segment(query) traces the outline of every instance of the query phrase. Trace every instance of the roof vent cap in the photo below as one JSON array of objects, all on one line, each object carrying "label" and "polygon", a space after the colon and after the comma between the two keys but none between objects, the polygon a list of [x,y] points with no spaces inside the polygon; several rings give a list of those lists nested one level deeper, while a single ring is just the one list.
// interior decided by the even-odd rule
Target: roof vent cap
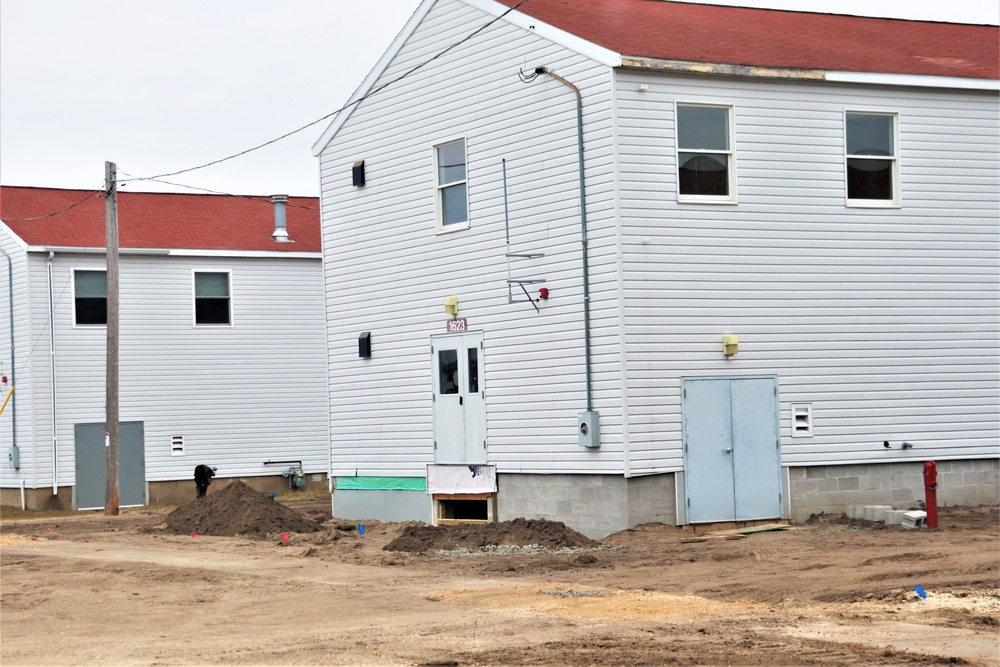
[{"label": "roof vent cap", "polygon": [[274,205],[274,209],[275,229],[271,237],[277,242],[290,242],[287,231],[286,222],[286,205],[288,196],[281,194],[272,195],[272,201]]}]

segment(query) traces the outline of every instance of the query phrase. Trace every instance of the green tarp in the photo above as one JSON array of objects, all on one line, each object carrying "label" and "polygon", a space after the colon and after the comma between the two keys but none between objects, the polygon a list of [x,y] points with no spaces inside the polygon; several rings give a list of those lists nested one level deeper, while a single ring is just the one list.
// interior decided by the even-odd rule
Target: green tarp
[{"label": "green tarp", "polygon": [[336,490],[393,490],[426,491],[426,479],[422,477],[388,477],[358,476],[356,477],[336,477]]}]

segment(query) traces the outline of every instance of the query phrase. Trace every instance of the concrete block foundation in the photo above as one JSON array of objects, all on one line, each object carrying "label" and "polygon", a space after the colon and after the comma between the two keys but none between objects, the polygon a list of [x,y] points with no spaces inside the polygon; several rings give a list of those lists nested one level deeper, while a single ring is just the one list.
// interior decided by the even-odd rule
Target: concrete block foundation
[{"label": "concrete block foundation", "polygon": [[[918,507],[925,498],[923,474],[923,461],[899,463],[883,463],[796,467],[789,469],[791,516],[792,521],[801,522],[818,513],[855,515],[864,519],[864,505],[886,505],[888,510],[904,510]],[[960,505],[1000,505],[1000,459],[937,461],[939,487],[937,491],[938,505],[942,507]],[[836,480],[837,491],[826,490],[830,485],[819,488],[817,480]]]},{"label": "concrete block foundation", "polygon": [[[327,475],[323,473],[309,473],[305,475],[306,487],[291,490],[288,478],[279,475],[252,477],[215,478],[207,491],[213,493],[236,481],[240,481],[255,489],[269,494],[276,493],[281,497],[312,490],[327,488]],[[195,482],[191,479],[155,482],[147,482],[147,505],[181,505],[196,499],[197,495]],[[33,511],[75,510],[74,486],[62,486],[58,488],[58,494],[54,494],[51,486],[36,489],[24,488],[23,508]],[[22,505],[21,488],[0,488],[0,505],[20,509]]]},{"label": "concrete block foundation", "polygon": [[559,521],[593,539],[600,539],[612,533],[645,523],[658,522],[672,525],[676,523],[675,479],[673,473],[630,478],[612,475],[521,474],[498,474],[498,520],[503,521],[519,518]]}]

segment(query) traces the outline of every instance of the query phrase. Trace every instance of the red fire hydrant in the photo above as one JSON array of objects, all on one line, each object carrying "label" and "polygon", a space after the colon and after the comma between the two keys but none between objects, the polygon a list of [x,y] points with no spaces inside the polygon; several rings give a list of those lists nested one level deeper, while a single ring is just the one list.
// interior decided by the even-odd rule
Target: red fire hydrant
[{"label": "red fire hydrant", "polygon": [[938,518],[936,492],[938,487],[937,482],[937,474],[936,463],[933,461],[924,462],[923,473],[925,489],[925,500],[927,516],[927,524],[928,528],[938,528]]}]

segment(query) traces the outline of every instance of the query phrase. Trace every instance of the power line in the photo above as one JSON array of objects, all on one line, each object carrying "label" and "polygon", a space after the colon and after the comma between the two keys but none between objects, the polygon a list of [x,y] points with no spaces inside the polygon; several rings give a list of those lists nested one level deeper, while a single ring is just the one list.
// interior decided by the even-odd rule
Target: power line
[{"label": "power line", "polygon": [[426,61],[415,66],[398,77],[370,91],[357,99],[326,115],[303,126],[270,140],[232,155],[199,165],[176,171],[148,177],[134,177],[121,182],[153,180],[187,173],[219,164],[242,156],[275,143],[307,129],[342,112],[406,78],[427,65],[468,41],[525,4],[528,0],[522,0],[477,29],[459,41],[452,44]]},{"label": "power line", "polygon": [[[33,356],[38,345],[41,341],[43,336],[47,334],[48,328],[52,324],[47,318],[46,322],[30,347],[27,357],[21,365],[20,369],[12,369],[13,375],[15,381],[20,377],[20,373],[26,369]],[[75,263],[69,272],[69,277],[63,285],[57,296],[53,299],[53,310],[60,304],[67,291],[74,280],[75,272],[85,258],[82,255]],[[104,217],[103,213],[99,216],[95,218],[95,222],[88,235],[95,233],[99,226],[104,223]],[[103,193],[103,189],[99,191]]]},{"label": "power line", "polygon": [[[246,195],[241,195],[173,182],[168,181],[153,177],[135,177],[120,169],[117,171],[132,178],[127,180],[138,180],[159,183],[176,187],[186,188],[211,194],[244,199],[256,202],[269,204],[272,203],[269,197]],[[311,211],[318,211],[318,208],[294,204],[286,201],[286,207],[291,208],[298,208]]]},{"label": "power line", "polygon": [[54,212],[39,216],[22,218],[1,218],[6,222],[23,222],[40,220],[56,216],[70,210],[86,201],[95,195],[103,193],[103,189],[91,192],[82,199],[64,208]]}]

